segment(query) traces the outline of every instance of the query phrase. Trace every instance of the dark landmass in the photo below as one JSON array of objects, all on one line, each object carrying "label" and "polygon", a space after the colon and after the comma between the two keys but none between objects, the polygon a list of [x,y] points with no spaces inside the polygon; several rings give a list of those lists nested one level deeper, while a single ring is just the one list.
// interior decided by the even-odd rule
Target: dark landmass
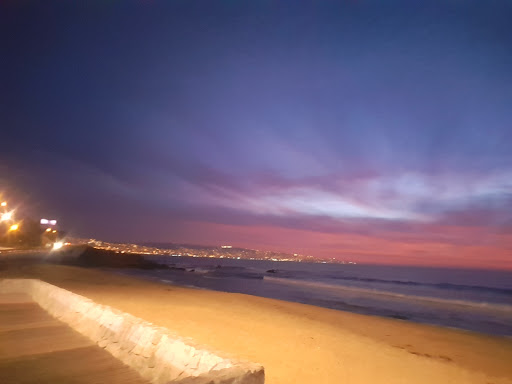
[{"label": "dark landmass", "polygon": [[294,253],[289,253],[234,247],[230,245],[214,246],[191,245],[187,246],[171,243],[145,243],[141,244],[115,243],[92,239],[83,239],[75,238],[69,240],[74,244],[88,245],[98,249],[119,252],[141,254],[139,255],[185,256],[209,258],[226,258],[237,259],[260,260],[307,262],[318,262],[345,263],[345,261],[334,259],[336,258],[324,259],[316,258],[310,255],[305,255]]},{"label": "dark landmass", "polygon": [[142,255],[131,253],[121,253],[113,251],[98,249],[88,246],[78,246],[74,247],[68,247],[58,252],[50,260],[58,263],[83,267],[96,267],[119,268],[157,269],[167,269],[168,267],[148,260]]},{"label": "dark landmass", "polygon": [[138,245],[145,246],[155,248],[162,248],[172,250],[190,249],[199,250],[207,250],[216,248],[220,247],[213,245],[208,245],[186,244],[182,244],[167,242],[145,242]]}]

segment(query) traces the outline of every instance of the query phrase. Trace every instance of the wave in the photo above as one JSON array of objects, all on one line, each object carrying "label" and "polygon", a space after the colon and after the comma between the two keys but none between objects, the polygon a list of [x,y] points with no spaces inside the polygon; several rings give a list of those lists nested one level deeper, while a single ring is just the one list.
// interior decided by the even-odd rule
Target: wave
[{"label": "wave", "polygon": [[390,280],[375,278],[368,278],[352,276],[327,275],[324,277],[337,280],[354,281],[374,283],[389,284],[405,286],[417,286],[430,287],[449,290],[468,291],[475,291],[486,292],[494,294],[510,295],[512,299],[512,289],[473,285],[468,285],[449,283],[433,283],[397,280]]},{"label": "wave", "polygon": [[490,303],[486,302],[478,302],[463,300],[444,299],[427,296],[423,296],[411,295],[373,289],[353,287],[344,286],[320,282],[300,280],[288,278],[270,277],[265,275],[264,280],[271,282],[305,287],[316,288],[333,291],[347,291],[351,292],[369,294],[373,296],[385,296],[387,297],[411,301],[411,300],[424,302],[428,303],[450,305],[455,305],[471,307],[474,309],[490,310],[502,312],[512,315],[512,305]]},{"label": "wave", "polygon": [[242,265],[227,265],[223,264],[224,260],[210,260],[211,265],[204,265],[204,263],[198,263],[199,260],[185,257],[176,258],[165,256],[148,256],[147,258],[155,262],[170,266],[181,267],[200,270],[203,273],[213,273],[229,275],[235,275],[239,273],[241,278],[246,271],[251,277],[257,274],[266,275],[265,270],[272,269],[277,272],[276,276],[283,278],[300,279],[315,279],[315,277],[322,279],[328,279],[366,283],[370,283],[397,286],[425,287],[453,291],[467,291],[484,293],[495,295],[510,296],[512,302],[512,288],[506,287],[496,287],[483,285],[463,284],[444,282],[439,283],[431,282],[424,282],[405,280],[368,277],[361,277],[352,275],[342,275],[331,272],[308,271],[280,269],[275,269],[267,265],[256,268],[241,264],[246,260],[237,261]]}]

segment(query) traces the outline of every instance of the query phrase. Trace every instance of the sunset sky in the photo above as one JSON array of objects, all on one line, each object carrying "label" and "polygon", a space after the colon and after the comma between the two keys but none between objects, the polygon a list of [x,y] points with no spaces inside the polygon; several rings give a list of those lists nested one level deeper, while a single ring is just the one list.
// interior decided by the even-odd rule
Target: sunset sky
[{"label": "sunset sky", "polygon": [[0,6],[1,57],[0,62],[0,190],[16,198],[33,216],[52,215],[73,235],[112,241],[153,241],[236,246],[294,252],[365,262],[503,268],[512,267],[512,1],[380,1],[139,1],[1,1]]}]

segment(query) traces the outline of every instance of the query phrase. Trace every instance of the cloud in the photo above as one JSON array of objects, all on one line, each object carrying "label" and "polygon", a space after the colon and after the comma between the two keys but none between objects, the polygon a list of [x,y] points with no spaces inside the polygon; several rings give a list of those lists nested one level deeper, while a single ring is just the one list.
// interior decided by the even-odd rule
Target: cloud
[{"label": "cloud", "polygon": [[247,177],[240,180],[237,177],[215,169],[205,167],[196,172],[192,169],[184,180],[194,192],[191,196],[202,206],[221,207],[228,210],[235,210],[245,214],[265,216],[322,217],[343,221],[355,219],[420,222],[450,221],[450,217],[455,220],[456,215],[462,216],[466,212],[476,218],[476,212],[486,212],[481,221],[482,224],[492,222],[491,218],[506,217],[510,199],[509,191],[512,187],[512,174],[505,172],[482,174],[444,174],[440,176],[408,172],[387,175],[369,174],[347,177],[333,175],[290,179],[275,173],[268,173],[261,177]]}]

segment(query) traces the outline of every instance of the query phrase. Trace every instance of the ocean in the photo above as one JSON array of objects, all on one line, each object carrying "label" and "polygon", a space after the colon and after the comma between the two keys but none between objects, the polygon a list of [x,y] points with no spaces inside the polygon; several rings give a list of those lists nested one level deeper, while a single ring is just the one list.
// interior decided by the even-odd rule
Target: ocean
[{"label": "ocean", "polygon": [[147,256],[149,260],[172,267],[173,269],[139,270],[118,270],[122,273],[166,283],[198,288],[240,293],[301,303],[362,314],[380,316],[475,331],[488,334],[512,336],[512,271],[414,267],[373,265],[284,262],[261,260],[248,260],[161,256]]}]

